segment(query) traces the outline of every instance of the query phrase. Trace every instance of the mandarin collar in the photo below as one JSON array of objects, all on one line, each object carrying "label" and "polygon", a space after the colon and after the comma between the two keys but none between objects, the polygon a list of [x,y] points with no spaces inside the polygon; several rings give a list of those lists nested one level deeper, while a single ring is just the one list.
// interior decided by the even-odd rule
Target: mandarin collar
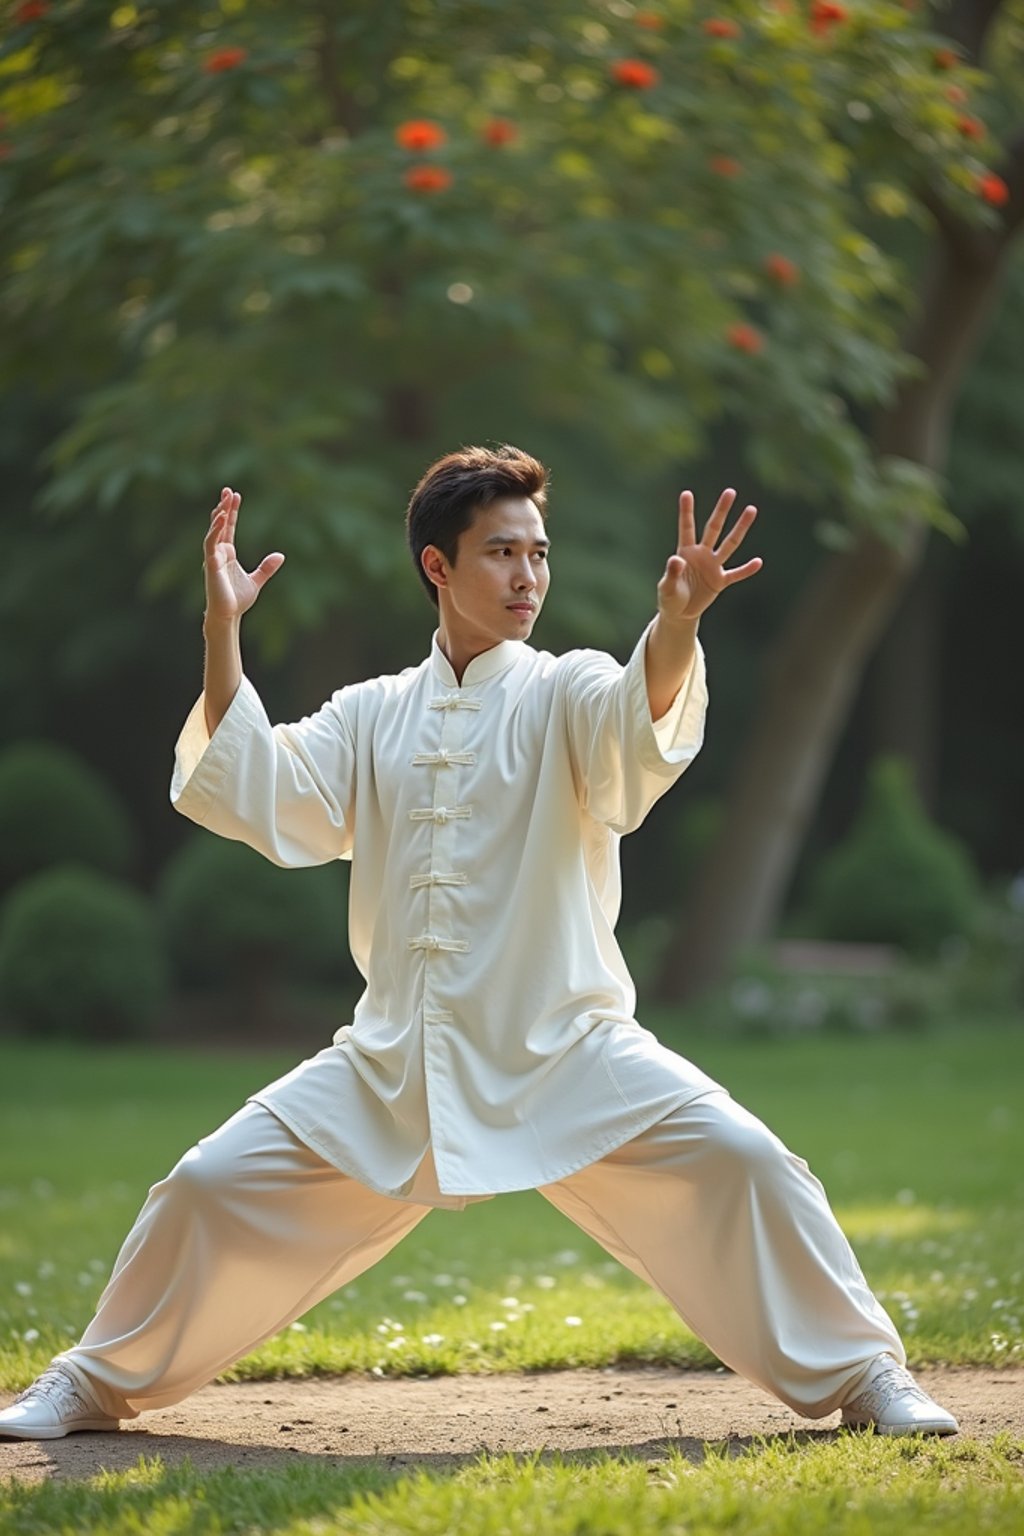
[{"label": "mandarin collar", "polygon": [[503,641],[475,657],[466,668],[460,685],[448,659],[440,647],[438,639],[439,630],[434,631],[431,646],[431,665],[434,675],[450,689],[464,688],[490,679],[514,664],[526,650],[525,642],[512,640]]}]

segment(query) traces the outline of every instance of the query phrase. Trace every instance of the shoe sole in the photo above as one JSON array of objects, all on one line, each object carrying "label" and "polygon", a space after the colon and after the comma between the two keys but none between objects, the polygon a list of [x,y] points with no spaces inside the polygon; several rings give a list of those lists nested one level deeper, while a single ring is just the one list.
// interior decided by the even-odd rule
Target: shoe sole
[{"label": "shoe sole", "polygon": [[841,1427],[853,1430],[873,1428],[876,1434],[887,1436],[905,1436],[913,1434],[940,1435],[953,1435],[959,1432],[959,1425],[938,1421],[887,1426],[881,1425],[871,1419],[860,1421],[843,1420]]},{"label": "shoe sole", "polygon": [[0,1424],[0,1439],[33,1440],[48,1440],[60,1438],[81,1431],[117,1431],[120,1427],[120,1421],[116,1419],[95,1419],[75,1423],[71,1425],[60,1425],[17,1428]]}]

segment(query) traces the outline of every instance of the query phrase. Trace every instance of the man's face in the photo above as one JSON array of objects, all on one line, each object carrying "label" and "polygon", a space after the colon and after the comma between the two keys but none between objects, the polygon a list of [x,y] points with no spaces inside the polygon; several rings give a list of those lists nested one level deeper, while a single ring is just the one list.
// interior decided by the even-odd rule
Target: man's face
[{"label": "man's face", "polygon": [[529,498],[504,498],[477,512],[470,527],[461,534],[454,567],[435,546],[428,546],[423,555],[424,567],[437,586],[440,615],[448,635],[462,645],[483,651],[506,639],[528,640],[549,586],[548,545],[543,519]]}]

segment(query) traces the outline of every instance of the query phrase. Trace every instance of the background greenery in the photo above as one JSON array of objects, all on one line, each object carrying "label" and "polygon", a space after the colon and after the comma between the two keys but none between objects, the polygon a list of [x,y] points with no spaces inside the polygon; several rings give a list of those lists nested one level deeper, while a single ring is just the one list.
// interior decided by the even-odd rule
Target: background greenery
[{"label": "background greenery", "polygon": [[[465,440],[517,440],[551,464],[555,584],[536,642],[553,649],[592,643],[624,655],[649,613],[685,484],[705,510],[725,482],[763,507],[756,538],[765,572],[706,621],[714,701],[706,750],[627,848],[624,929],[648,955],[646,987],[665,996],[809,913],[819,864],[855,823],[873,763],[894,751],[908,762],[919,803],[962,847],[997,902],[1024,864],[1024,825],[1016,811],[1024,730],[1015,616],[1022,561],[1018,433],[1024,277],[1020,248],[1021,27],[1018,4],[923,6],[883,0],[820,8],[783,0],[666,0],[644,11],[623,0],[527,0],[515,9],[457,0],[278,5],[265,0],[167,0],[94,6],[35,0],[13,6],[0,45],[0,464],[6,544],[0,584],[0,741],[41,740],[76,750],[85,766],[73,790],[0,774],[1,878],[58,858],[101,858],[61,819],[97,801],[85,767],[121,802],[123,827],[103,839],[122,877],[152,897],[190,840],[165,799],[171,746],[199,684],[200,534],[223,482],[244,490],[243,559],[280,546],[290,562],[247,623],[246,660],[274,718],[296,718],[343,683],[422,656],[433,621],[403,549],[401,515],[411,487],[431,458]],[[852,603],[826,599],[865,555],[875,576]],[[799,724],[777,707],[776,686],[807,699]],[[197,986],[173,933],[175,987]],[[969,940],[976,912],[943,936]],[[817,601],[820,629],[799,630]]]}]

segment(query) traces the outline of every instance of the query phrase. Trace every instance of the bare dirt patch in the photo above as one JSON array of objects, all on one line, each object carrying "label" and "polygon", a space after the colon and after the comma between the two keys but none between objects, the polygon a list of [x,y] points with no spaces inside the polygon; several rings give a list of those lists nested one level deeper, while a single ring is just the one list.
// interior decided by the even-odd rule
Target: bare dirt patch
[{"label": "bare dirt patch", "polygon": [[[740,1451],[758,1437],[796,1433],[810,1440],[829,1440],[837,1433],[838,1413],[817,1422],[801,1418],[761,1390],[728,1373],[641,1368],[413,1379],[342,1378],[212,1385],[175,1407],[148,1413],[111,1434],[84,1433],[53,1442],[0,1442],[0,1476],[27,1482],[86,1478],[101,1470],[132,1467],[140,1455],[159,1456],[168,1467],[188,1458],[202,1470],[229,1464],[249,1468],[280,1463],[297,1456],[346,1464],[368,1461],[449,1468],[482,1452],[605,1450],[656,1459],[673,1446],[694,1460],[703,1459],[709,1442]],[[963,1436],[989,1440],[1004,1430],[1024,1440],[1024,1368],[945,1367],[916,1371],[923,1387],[958,1416]]]}]

